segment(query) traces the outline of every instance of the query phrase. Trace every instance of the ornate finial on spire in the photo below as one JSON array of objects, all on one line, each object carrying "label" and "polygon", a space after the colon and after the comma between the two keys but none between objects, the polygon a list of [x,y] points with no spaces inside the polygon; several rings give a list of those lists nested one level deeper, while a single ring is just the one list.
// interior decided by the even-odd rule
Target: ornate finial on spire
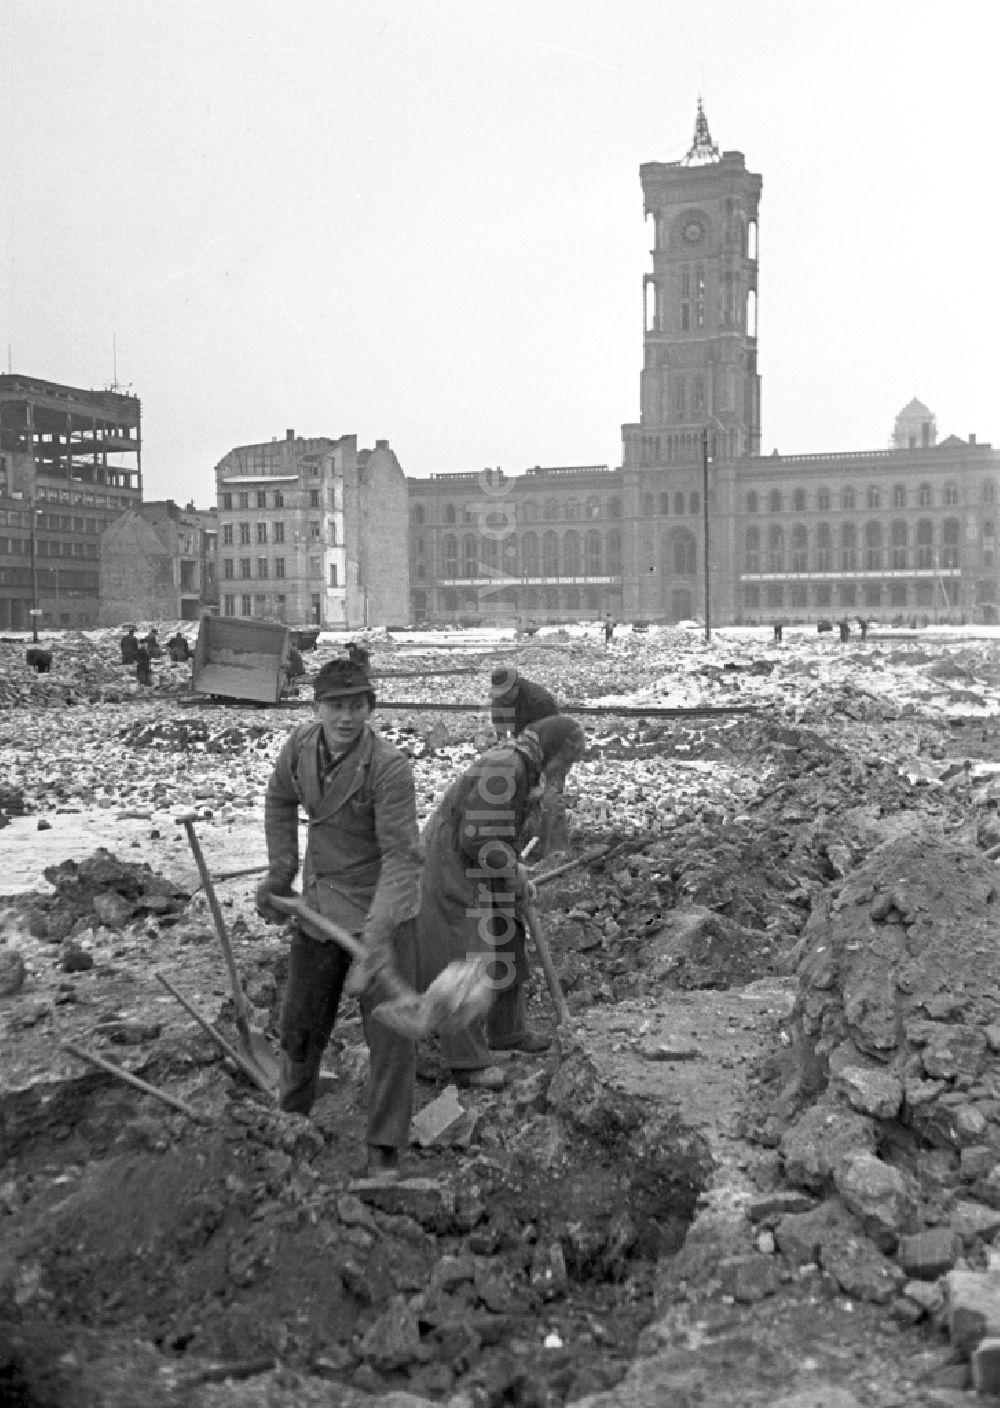
[{"label": "ornate finial on spire", "polygon": [[697,112],[693,143],[683,159],[685,165],[713,162],[720,160],[719,148],[712,141],[700,94],[697,103]]}]

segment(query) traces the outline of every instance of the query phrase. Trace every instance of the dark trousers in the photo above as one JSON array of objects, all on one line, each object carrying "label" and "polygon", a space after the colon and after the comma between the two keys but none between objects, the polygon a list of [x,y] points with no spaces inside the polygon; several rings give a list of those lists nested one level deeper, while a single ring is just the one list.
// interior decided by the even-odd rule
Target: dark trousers
[{"label": "dark trousers", "polygon": [[[316,1098],[322,1055],[334,1028],[344,985],[351,962],[350,956],[334,942],[323,942],[298,932],[291,942],[288,979],[283,1003],[280,1028],[281,1046],[280,1106],[283,1111],[308,1114]],[[387,994],[377,993],[360,999],[364,1031],[369,1051],[368,1144],[402,1149],[408,1145],[415,1076],[415,1045],[372,1016],[372,1009]],[[396,971],[411,988],[415,982],[416,922],[410,919],[396,929],[392,941]]]},{"label": "dark trousers", "polygon": [[485,1020],[477,1019],[456,1033],[440,1035],[440,1047],[443,1060],[454,1072],[487,1067],[492,1064],[490,1047],[508,1047],[524,1036],[527,1028],[524,983],[529,971],[526,951],[524,926],[518,916],[515,930],[510,939],[496,945],[495,951],[501,962],[489,965],[497,985],[493,1002]]}]

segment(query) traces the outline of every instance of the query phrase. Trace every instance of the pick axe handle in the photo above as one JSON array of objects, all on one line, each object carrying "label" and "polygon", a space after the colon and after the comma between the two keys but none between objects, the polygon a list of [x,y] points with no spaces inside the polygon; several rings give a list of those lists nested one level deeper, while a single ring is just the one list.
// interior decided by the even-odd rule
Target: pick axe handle
[{"label": "pick axe handle", "polygon": [[522,905],[522,913],[526,926],[535,946],[545,977],[548,989],[554,1005],[558,1025],[569,1025],[570,1015],[555,969],[546,938],[536,911],[530,901],[525,900]]},{"label": "pick axe handle", "polygon": [[[361,959],[365,953],[365,946],[339,925],[314,910],[299,896],[282,896],[271,894],[268,898],[270,905],[297,918],[307,930],[313,931],[315,936],[333,941],[356,959]],[[416,994],[389,969],[379,975],[379,980],[394,998],[410,998]]]},{"label": "pick axe handle", "polygon": [[156,978],[210,1037],[230,1060],[251,1079],[256,1086],[274,1099],[274,1092],[257,1066],[245,1057],[224,1038],[207,1019],[170,981],[162,971],[155,971]]},{"label": "pick axe handle", "polygon": [[236,1010],[236,1025],[246,1045],[250,1045],[248,1012],[226,927],[217,896],[194,826],[194,821],[189,817],[182,817],[182,821],[210,908],[229,973],[231,987]]}]

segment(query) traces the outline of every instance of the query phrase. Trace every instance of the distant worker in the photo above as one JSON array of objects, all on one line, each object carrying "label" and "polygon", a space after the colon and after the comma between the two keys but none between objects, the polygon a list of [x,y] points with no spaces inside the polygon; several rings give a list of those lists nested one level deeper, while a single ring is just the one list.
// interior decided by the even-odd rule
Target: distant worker
[{"label": "distant worker", "polygon": [[287,667],[287,678],[290,680],[297,679],[305,674],[305,668],[302,655],[296,647],[293,645],[289,647]]},{"label": "distant worker", "polygon": [[150,659],[156,659],[161,657],[163,653],[163,648],[158,640],[156,628],[151,626],[146,636],[142,638],[141,642],[145,647],[149,655]]},{"label": "distant worker", "polygon": [[604,627],[605,647],[607,648],[613,640],[615,625],[610,613],[605,616]]},{"label": "distant worker", "polygon": [[773,637],[775,642],[779,644],[782,640],[783,630],[783,622],[779,621],[775,621],[773,624]]},{"label": "distant worker", "polygon": [[859,616],[858,621],[859,628],[862,642],[866,641],[868,632],[869,624],[868,620]]},{"label": "distant worker", "polygon": [[496,667],[491,674],[491,718],[498,741],[512,734],[516,736],[532,723],[559,713],[559,707],[553,695],[542,686],[519,674],[514,665]]},{"label": "distant worker", "polygon": [[51,668],[52,652],[38,647],[29,647],[26,652],[26,662],[29,667],[34,668],[37,673],[49,673]]},{"label": "distant worker", "polygon": [[[516,737],[542,720],[559,714],[559,707],[554,697],[542,686],[519,674],[516,668],[512,665],[495,667],[491,676],[491,718],[498,743],[512,735]],[[547,777],[538,820],[538,859],[559,851],[569,851],[570,845],[564,793],[565,775],[557,772]]]},{"label": "distant worker", "polygon": [[153,684],[150,655],[145,643],[138,643],[135,659],[136,680],[140,686],[149,686]]},{"label": "distant worker", "polygon": [[192,653],[189,643],[179,630],[175,635],[167,641],[166,646],[170,658],[173,663],[183,663],[190,659]]},{"label": "distant worker", "polygon": [[839,634],[841,642],[847,642],[850,636],[850,625],[846,615],[839,623]]},{"label": "distant worker", "polygon": [[139,647],[139,643],[135,633],[136,629],[134,625],[129,625],[124,636],[120,639],[121,657],[122,664],[127,666],[135,664]]},{"label": "distant worker", "polygon": [[347,652],[350,662],[359,666],[363,669],[369,670],[370,654],[367,648],[355,642],[349,642],[347,645]]}]

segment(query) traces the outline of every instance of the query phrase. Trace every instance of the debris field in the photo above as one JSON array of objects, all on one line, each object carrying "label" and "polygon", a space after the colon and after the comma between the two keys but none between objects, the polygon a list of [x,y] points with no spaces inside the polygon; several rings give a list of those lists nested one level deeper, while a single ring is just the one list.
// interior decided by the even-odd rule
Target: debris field
[{"label": "debris field", "polygon": [[[347,1002],[326,1056],[322,1095],[309,1119],[277,1113],[156,977],[161,974],[231,1040],[236,1012],[210,911],[177,812],[193,808],[255,1026],[276,1041],[288,929],[264,925],[253,908],[267,776],[289,728],[308,716],[309,679],[342,645],[321,635],[298,696],[269,709],[200,700],[189,692],[190,667],[158,663],[149,689],[118,664],[116,631],[56,637],[48,675],[26,669],[23,640],[0,645],[0,1403],[81,1407],[344,1404],[344,1408],[643,1408],[713,1404],[862,1408],[1000,1401],[1000,657],[995,639],[935,630],[848,642],[789,629],[779,644],[762,630],[622,632],[608,650],[595,633],[550,630],[519,641],[481,633],[368,635],[383,733],[411,756],[422,821],[450,781],[489,743],[489,669],[505,658],[580,713],[589,746],[567,783],[573,852],[587,863],[545,882],[561,856],[537,864],[538,906],[571,1015],[559,1030],[540,972],[532,982],[531,1022],[556,1034],[548,1053],[516,1056],[503,1092],[455,1090],[431,1039],[418,1052],[418,1111],[399,1183],[363,1177],[366,1053],[357,1006]],[[80,1057],[82,1050],[151,1085],[174,1106]]]}]

